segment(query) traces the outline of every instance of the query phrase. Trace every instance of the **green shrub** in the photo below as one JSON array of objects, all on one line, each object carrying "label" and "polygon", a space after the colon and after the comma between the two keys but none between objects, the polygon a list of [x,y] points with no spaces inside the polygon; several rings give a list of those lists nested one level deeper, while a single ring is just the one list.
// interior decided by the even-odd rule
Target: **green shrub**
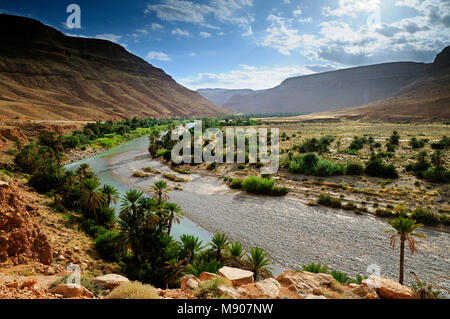
[{"label": "green shrub", "polygon": [[409,143],[413,149],[416,149],[424,147],[425,143],[423,140],[421,140],[417,139],[414,135],[414,137],[412,137]]},{"label": "green shrub", "polygon": [[335,280],[342,284],[346,284],[349,283],[350,279],[347,274],[346,274],[342,272],[337,270],[333,270],[331,273]]},{"label": "green shrub", "polygon": [[232,285],[231,281],[222,277],[217,277],[213,279],[208,281],[204,281],[200,283],[198,287],[194,291],[195,295],[200,298],[216,298],[220,297],[219,289],[217,289],[221,286],[224,286],[231,287]]},{"label": "green shrub", "polygon": [[330,195],[322,193],[322,194],[319,195],[319,197],[317,201],[318,204],[321,205],[334,208],[340,208],[342,207],[342,203],[340,199],[332,197]]},{"label": "green shrub", "polygon": [[445,183],[450,182],[450,171],[442,167],[438,168],[430,168],[423,172],[423,177],[429,181],[435,183]]},{"label": "green shrub", "polygon": [[399,176],[394,165],[393,164],[385,165],[380,158],[376,156],[372,156],[372,158],[366,163],[365,174],[375,177],[390,178],[395,179],[399,177]]},{"label": "green shrub", "polygon": [[271,191],[270,194],[273,196],[283,196],[288,194],[289,192],[289,188],[285,187],[282,187],[274,186]]},{"label": "green shrub", "polygon": [[199,258],[201,259],[196,259],[193,263],[189,264],[186,269],[186,274],[191,274],[195,276],[195,277],[199,277],[201,273],[206,272],[217,274],[218,270],[224,265],[218,262],[217,259],[213,259]]},{"label": "green shrub", "polygon": [[307,265],[302,265],[302,269],[305,271],[313,273],[329,273],[329,269],[328,266],[324,265],[322,265],[319,263],[311,263]]},{"label": "green shrub", "polygon": [[440,223],[440,215],[430,210],[425,209],[420,207],[419,207],[414,210],[413,210],[410,217],[420,223],[428,225],[436,225]]},{"label": "green shrub", "polygon": [[345,166],[341,164],[337,164],[330,161],[320,159],[317,164],[314,174],[315,176],[324,177],[334,176],[339,175],[343,175],[345,171]]},{"label": "green shrub", "polygon": [[248,176],[242,183],[242,189],[250,193],[261,194],[270,194],[275,184],[275,180],[271,179],[268,179],[255,176]]},{"label": "green shrub", "polygon": [[241,189],[242,187],[242,180],[235,178],[233,178],[231,182],[230,188],[231,187],[233,189]]},{"label": "green shrub", "polygon": [[348,162],[346,166],[346,174],[349,175],[362,175],[364,171],[364,169],[363,165],[357,162]]},{"label": "green shrub", "polygon": [[444,225],[446,226],[450,226],[450,214],[444,213],[442,213],[439,217],[440,222]]},{"label": "green shrub", "polygon": [[115,231],[107,231],[102,233],[96,238],[95,242],[95,246],[97,251],[103,259],[110,261],[120,261],[120,255],[117,248],[117,241],[118,233]]},{"label": "green shrub", "polygon": [[207,170],[213,170],[217,167],[217,163],[215,162],[211,162],[213,163],[209,163],[207,166]]}]

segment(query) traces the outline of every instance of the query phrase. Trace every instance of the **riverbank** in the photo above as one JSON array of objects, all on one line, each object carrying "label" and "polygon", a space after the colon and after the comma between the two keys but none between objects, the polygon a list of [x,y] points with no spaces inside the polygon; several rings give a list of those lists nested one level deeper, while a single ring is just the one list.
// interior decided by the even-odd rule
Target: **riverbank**
[{"label": "riverbank", "polygon": [[[398,251],[389,248],[389,235],[384,232],[391,227],[382,219],[369,215],[360,216],[349,212],[321,207],[311,207],[292,197],[276,198],[248,196],[238,191],[229,189],[222,180],[215,177],[190,174],[188,183],[176,183],[169,181],[172,188],[179,187],[183,190],[170,192],[171,201],[180,204],[187,217],[211,233],[224,232],[232,239],[239,241],[247,247],[259,246],[264,248],[272,258],[275,270],[301,268],[302,263],[319,262],[352,275],[361,274],[366,275],[369,267],[373,265],[379,266],[382,275],[396,278],[398,271]],[[430,281],[436,277],[450,272],[449,265],[450,255],[448,249],[450,241],[449,234],[425,226],[422,232],[429,237],[425,240],[420,240],[419,251],[415,256],[406,255],[407,275],[406,282],[414,282],[408,271],[414,271],[421,279]],[[135,188],[146,192],[151,184],[156,180],[163,179],[163,175],[155,174],[147,178],[132,178],[133,172],[149,166],[161,172],[174,173],[170,168],[156,160],[152,160],[147,151],[147,146],[144,142],[140,147],[107,158],[109,169],[113,175],[131,188]],[[181,177],[187,176],[175,173]]]}]

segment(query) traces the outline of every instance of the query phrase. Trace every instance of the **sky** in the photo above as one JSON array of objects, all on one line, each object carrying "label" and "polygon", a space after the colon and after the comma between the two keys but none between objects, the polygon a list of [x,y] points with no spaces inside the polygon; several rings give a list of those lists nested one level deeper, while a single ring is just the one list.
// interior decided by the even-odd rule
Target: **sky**
[{"label": "sky", "polygon": [[[446,46],[450,45],[450,0],[238,0],[142,0],[112,1],[59,0],[45,1],[0,0],[0,13],[19,15],[36,19],[59,30],[67,35],[106,39],[122,45],[130,52],[161,68],[178,82],[189,88],[266,89],[279,85],[285,78],[363,65],[399,61],[432,62],[437,54]],[[70,14],[66,12],[68,4],[78,4],[81,10],[81,28],[71,28],[65,23]]]}]

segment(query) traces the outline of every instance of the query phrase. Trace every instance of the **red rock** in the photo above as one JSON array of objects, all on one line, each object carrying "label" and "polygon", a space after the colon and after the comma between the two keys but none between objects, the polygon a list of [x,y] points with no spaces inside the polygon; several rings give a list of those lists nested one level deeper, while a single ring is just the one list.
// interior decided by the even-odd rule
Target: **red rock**
[{"label": "red rock", "polygon": [[37,279],[33,278],[29,278],[27,279],[22,283],[20,288],[28,288],[32,287],[37,283]]},{"label": "red rock", "polygon": [[242,285],[254,283],[254,273],[250,271],[225,266],[220,269],[219,268],[218,274],[223,277],[229,280],[233,283],[234,286],[240,286]]}]

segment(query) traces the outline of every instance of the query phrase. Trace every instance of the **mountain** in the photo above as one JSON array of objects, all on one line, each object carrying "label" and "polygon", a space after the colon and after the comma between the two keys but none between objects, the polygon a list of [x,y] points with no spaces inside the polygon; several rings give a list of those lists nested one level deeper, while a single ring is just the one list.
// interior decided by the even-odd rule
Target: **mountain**
[{"label": "mountain", "polygon": [[206,98],[213,103],[219,106],[223,106],[230,98],[236,95],[240,95],[243,96],[248,95],[254,93],[261,92],[249,89],[198,89],[197,92]]},{"label": "mountain", "polygon": [[7,118],[20,117],[44,120],[98,120],[130,118],[135,116],[146,117],[216,116],[230,113],[215,105],[197,93],[178,84],[162,70],[154,67],[142,59],[132,54],[117,44],[103,40],[73,37],[69,37],[56,30],[33,19],[0,14],[0,105],[0,117]]},{"label": "mountain", "polygon": [[408,62],[398,62],[352,68],[305,76],[295,77],[285,80],[277,87],[260,92],[244,95],[234,95],[222,106],[227,109],[249,114],[316,112],[335,110],[350,107],[365,105],[375,101],[385,99],[419,78],[427,74],[433,69],[433,65],[429,64]]},{"label": "mountain", "polygon": [[428,121],[426,122],[446,121],[450,120],[450,47],[446,47],[442,52],[438,54],[433,64],[430,64],[428,71],[421,75],[413,77],[409,83],[387,98],[375,101],[366,105],[357,107],[347,108],[336,111],[321,112],[303,116],[295,117],[295,120],[306,121],[314,121],[344,119],[371,121],[400,122],[401,121]]}]

